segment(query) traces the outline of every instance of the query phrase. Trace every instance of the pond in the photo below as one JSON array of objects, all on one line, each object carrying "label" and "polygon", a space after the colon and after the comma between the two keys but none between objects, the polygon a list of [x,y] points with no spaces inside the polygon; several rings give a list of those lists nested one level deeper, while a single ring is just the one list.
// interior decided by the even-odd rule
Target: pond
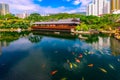
[{"label": "pond", "polygon": [[63,33],[57,34],[59,33],[43,32],[19,32],[21,33],[13,32],[1,32],[0,35],[0,80],[120,80],[120,41],[117,40],[112,37],[108,34],[103,34],[83,35],[84,36],[89,38],[86,40],[82,40],[77,38],[78,35],[73,34],[69,33]]}]

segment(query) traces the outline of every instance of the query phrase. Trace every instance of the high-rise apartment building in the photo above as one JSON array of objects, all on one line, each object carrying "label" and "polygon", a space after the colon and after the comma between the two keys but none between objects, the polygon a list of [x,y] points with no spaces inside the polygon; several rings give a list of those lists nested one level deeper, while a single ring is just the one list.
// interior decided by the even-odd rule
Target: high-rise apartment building
[{"label": "high-rise apartment building", "polygon": [[14,16],[21,18],[25,18],[29,16],[30,14],[29,15],[26,11],[23,13],[17,14]]},{"label": "high-rise apartment building", "polygon": [[9,13],[9,5],[4,3],[0,3],[0,15],[5,15]]},{"label": "high-rise apartment building", "polygon": [[109,14],[110,12],[110,1],[105,0],[104,2],[103,13],[104,14]]},{"label": "high-rise apartment building", "polygon": [[109,14],[110,12],[110,1],[106,0],[93,0],[91,4],[88,5],[87,10],[87,15],[92,15],[99,16],[103,14]]},{"label": "high-rise apartment building", "polygon": [[88,10],[87,15],[93,15],[94,13],[94,3],[93,5],[92,3],[87,6],[87,12]]},{"label": "high-rise apartment building", "polygon": [[119,14],[120,12],[120,0],[111,0],[111,13]]}]

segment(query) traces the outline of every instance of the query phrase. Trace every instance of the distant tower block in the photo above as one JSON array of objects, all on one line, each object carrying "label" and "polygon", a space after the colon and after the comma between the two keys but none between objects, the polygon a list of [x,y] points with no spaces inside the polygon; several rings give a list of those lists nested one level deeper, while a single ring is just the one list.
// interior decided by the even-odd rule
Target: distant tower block
[{"label": "distant tower block", "polygon": [[0,40],[0,57],[2,54],[2,45]]},{"label": "distant tower block", "polygon": [[111,0],[111,13],[115,13],[116,11],[116,13],[119,12],[120,14],[120,0]]},{"label": "distant tower block", "polygon": [[106,0],[93,0],[92,3],[90,3],[87,7],[87,15],[91,15],[100,16],[104,14],[109,14],[110,12],[110,1]]},{"label": "distant tower block", "polygon": [[9,14],[9,5],[4,3],[0,3],[0,15],[4,15]]}]

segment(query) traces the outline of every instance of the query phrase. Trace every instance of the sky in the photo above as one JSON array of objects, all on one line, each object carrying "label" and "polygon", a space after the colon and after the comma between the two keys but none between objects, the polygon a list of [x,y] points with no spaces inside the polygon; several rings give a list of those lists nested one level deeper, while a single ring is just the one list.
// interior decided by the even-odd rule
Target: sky
[{"label": "sky", "polygon": [[48,14],[63,13],[73,13],[82,12],[86,12],[86,6],[93,0],[0,0],[0,3],[5,3],[9,4],[10,10],[10,12],[14,14],[21,13],[25,12],[25,11],[29,13],[33,13],[36,12],[42,14]]}]

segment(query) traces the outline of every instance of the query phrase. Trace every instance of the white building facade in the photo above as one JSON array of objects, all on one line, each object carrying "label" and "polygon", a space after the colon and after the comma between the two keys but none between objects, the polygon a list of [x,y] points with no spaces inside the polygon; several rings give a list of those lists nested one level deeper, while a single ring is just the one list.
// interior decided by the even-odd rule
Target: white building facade
[{"label": "white building facade", "polygon": [[94,4],[89,4],[87,7],[87,12],[88,10],[87,15],[93,15],[94,13]]},{"label": "white building facade", "polygon": [[109,14],[110,12],[110,1],[106,0],[93,0],[92,3],[89,4],[87,8],[87,15],[92,15],[99,16],[103,14]]},{"label": "white building facade", "polygon": [[25,18],[29,16],[29,15],[31,15],[26,12],[23,13],[14,15],[17,17],[21,18]]},{"label": "white building facade", "polygon": [[103,14],[110,14],[110,1],[105,0],[104,3]]},{"label": "white building facade", "polygon": [[9,14],[9,5],[4,3],[0,3],[0,15],[4,15]]}]

